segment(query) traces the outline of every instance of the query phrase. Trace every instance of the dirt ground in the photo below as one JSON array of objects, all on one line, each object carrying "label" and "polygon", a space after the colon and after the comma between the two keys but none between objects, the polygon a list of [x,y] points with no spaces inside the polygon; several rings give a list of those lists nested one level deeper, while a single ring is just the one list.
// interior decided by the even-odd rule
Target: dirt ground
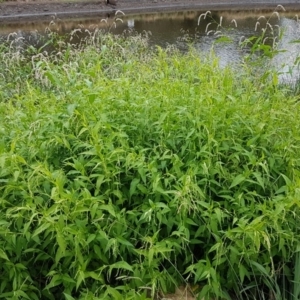
[{"label": "dirt ground", "polygon": [[[231,10],[260,9],[270,9],[270,4],[264,0],[259,0],[252,3],[248,0],[117,0],[117,5],[107,5],[105,0],[65,0],[61,1],[39,0],[18,0],[16,1],[10,1],[0,2],[0,23],[11,22],[19,22],[23,20],[42,20],[49,19],[54,16],[62,18],[101,16],[108,14],[113,14],[115,11],[120,10],[127,14],[150,12],[160,12],[190,10],[222,10],[226,9]],[[300,9],[300,2],[296,0],[280,0],[282,4],[289,9]]]}]

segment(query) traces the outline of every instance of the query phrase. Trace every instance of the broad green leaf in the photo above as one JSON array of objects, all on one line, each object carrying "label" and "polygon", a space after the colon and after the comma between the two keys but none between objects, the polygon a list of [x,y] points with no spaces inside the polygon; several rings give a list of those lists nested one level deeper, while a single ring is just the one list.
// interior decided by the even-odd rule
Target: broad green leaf
[{"label": "broad green leaf", "polygon": [[100,189],[101,186],[104,181],[104,177],[105,179],[104,175],[99,175],[97,179],[96,186],[97,189]]},{"label": "broad green leaf", "polygon": [[95,272],[85,272],[85,278],[89,278],[89,277],[101,282],[102,283],[104,283],[104,281],[101,275],[100,275]]},{"label": "broad green leaf", "polygon": [[210,285],[204,285],[201,289],[201,290],[198,297],[200,299],[209,299],[207,298],[209,295],[209,293],[211,289]]},{"label": "broad green leaf", "polygon": [[138,190],[142,192],[144,194],[148,194],[148,192],[149,192],[145,186],[141,184],[137,184],[137,186]]},{"label": "broad green leaf", "polygon": [[290,186],[292,182],[291,181],[285,174],[281,174],[281,175],[284,179],[287,186]]},{"label": "broad green leaf", "polygon": [[118,290],[114,288],[107,285],[107,287],[106,285],[107,290],[105,294],[105,298],[107,295],[111,295],[113,298],[111,299],[118,300],[122,300],[124,299],[122,295],[117,291]]},{"label": "broad green leaf", "polygon": [[138,178],[134,178],[131,183],[130,186],[130,198],[134,193],[135,195],[136,189],[136,188],[138,184],[140,181],[140,179]]},{"label": "broad green leaf", "polygon": [[56,286],[61,284],[62,282],[62,276],[58,274],[57,274],[53,276],[50,282],[45,288],[46,289],[50,289]]},{"label": "broad green leaf", "polygon": [[62,254],[64,254],[66,250],[66,241],[62,234],[59,232],[57,232],[56,237],[57,242],[60,248],[61,248]]},{"label": "broad green leaf", "polygon": [[233,180],[229,188],[231,189],[232,188],[236,186],[245,180],[246,178],[244,175],[240,174],[236,176]]},{"label": "broad green leaf", "polygon": [[74,300],[76,299],[71,296],[71,295],[64,293],[63,293],[65,297],[66,300]]},{"label": "broad green leaf", "polygon": [[215,244],[209,249],[208,253],[216,251],[220,250],[218,249],[222,247],[222,243],[217,243]]},{"label": "broad green leaf", "polygon": [[139,167],[141,168],[138,168],[138,172],[140,175],[144,184],[146,184],[146,173],[144,168],[143,167]]},{"label": "broad green leaf", "polygon": [[78,289],[81,284],[81,283],[85,281],[85,275],[83,271],[79,271],[77,275],[76,288],[77,291]]},{"label": "broad green leaf", "polygon": [[91,234],[91,236],[90,234],[87,240],[87,244],[91,243],[96,237],[96,235],[95,234]]},{"label": "broad green leaf", "polygon": [[99,206],[100,211],[101,210],[104,210],[108,212],[114,217],[116,217],[115,210],[114,212],[114,207],[110,204],[106,205],[103,205]]},{"label": "broad green leaf", "polygon": [[260,273],[260,275],[263,275],[269,277],[270,275],[266,269],[260,264],[257,262],[250,260],[252,261],[250,261],[253,266],[255,266],[255,267]]},{"label": "broad green leaf", "polygon": [[9,261],[9,259],[6,254],[1,248],[0,250],[0,258],[4,259],[5,260]]},{"label": "broad green leaf", "polygon": [[62,281],[64,282],[71,283],[75,284],[77,282],[67,274],[63,274],[62,277]]},{"label": "broad green leaf", "polygon": [[124,261],[121,261],[117,262],[109,266],[110,269],[123,269],[133,272],[133,271],[132,267],[126,262]]},{"label": "broad green leaf", "polygon": [[43,224],[39,227],[38,228],[33,234],[32,237],[33,239],[36,235],[37,236],[44,231],[50,227],[52,225],[49,223],[45,223]]},{"label": "broad green leaf", "polygon": [[254,175],[256,179],[258,184],[263,188],[264,191],[265,188],[264,181],[262,177],[261,178],[261,173],[257,172],[254,172],[253,175]]},{"label": "broad green leaf", "polygon": [[0,298],[10,299],[14,299],[10,297],[14,296],[14,292],[4,292],[6,293],[1,293],[0,296]]},{"label": "broad green leaf", "polygon": [[193,221],[193,220],[189,218],[185,218],[184,220],[187,224],[197,226],[199,225]]},{"label": "broad green leaf", "polygon": [[132,248],[134,247],[131,242],[130,242],[124,238],[120,236],[116,237],[116,238],[119,243],[129,247],[133,247]]},{"label": "broad green leaf", "polygon": [[241,264],[236,268],[239,270],[239,278],[242,284],[244,281],[245,276],[249,277],[249,273],[247,269],[248,268],[243,267],[245,266]]},{"label": "broad green leaf", "polygon": [[22,270],[26,270],[27,268],[21,263],[17,263],[16,265],[15,263],[15,267]]},{"label": "broad green leaf", "polygon": [[17,294],[23,298],[23,299],[27,299],[32,300],[24,291],[20,290],[19,290],[15,292]]}]

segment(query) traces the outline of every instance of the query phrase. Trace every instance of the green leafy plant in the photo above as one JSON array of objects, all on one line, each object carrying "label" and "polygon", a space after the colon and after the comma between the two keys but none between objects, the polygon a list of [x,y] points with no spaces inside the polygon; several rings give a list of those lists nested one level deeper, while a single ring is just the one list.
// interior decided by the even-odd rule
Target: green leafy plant
[{"label": "green leafy plant", "polygon": [[0,298],[11,299],[148,299],[173,290],[182,284],[190,283],[197,288],[198,298],[282,299],[284,291],[280,282],[298,282],[297,270],[293,268],[299,236],[299,123],[299,104],[293,96],[286,97],[286,92],[271,80],[249,75],[251,66],[246,66],[238,73],[230,68],[219,68],[217,58],[200,56],[194,48],[184,55],[175,49],[149,48],[146,39],[138,35],[127,38],[98,32],[77,49],[66,43],[59,53],[48,54],[36,53],[29,58],[28,53],[14,52],[8,47],[2,47],[3,66],[10,70],[11,82],[1,82],[0,125]]}]

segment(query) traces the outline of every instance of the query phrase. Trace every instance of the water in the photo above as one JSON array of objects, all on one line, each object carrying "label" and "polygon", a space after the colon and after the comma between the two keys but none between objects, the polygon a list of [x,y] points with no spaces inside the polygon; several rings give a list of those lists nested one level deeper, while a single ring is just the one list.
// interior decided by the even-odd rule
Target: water
[{"label": "water", "polygon": [[[281,72],[280,79],[284,81],[295,82],[299,76],[299,70],[295,65],[295,61],[300,53],[300,43],[290,43],[296,40],[300,40],[300,23],[297,12],[284,12],[279,10],[278,13],[271,12],[239,11],[222,11],[209,13],[198,11],[190,11],[171,13],[161,13],[124,16],[122,13],[89,19],[63,20],[55,19],[51,22],[29,22],[18,24],[10,23],[0,28],[0,39],[17,40],[20,46],[31,44],[40,47],[44,44],[50,32],[56,32],[60,35],[67,35],[67,40],[73,43],[79,43],[81,39],[88,35],[96,29],[101,29],[119,34],[126,30],[134,30],[140,33],[148,34],[151,45],[158,45],[164,47],[168,45],[175,45],[184,51],[187,47],[187,42],[193,42],[199,53],[210,51],[213,46],[222,66],[239,62],[245,54],[245,50],[241,50],[240,44],[246,38],[261,34],[263,30],[267,29],[267,45],[279,40],[279,36],[284,32],[279,42],[279,50],[286,50],[273,58],[273,65]],[[231,43],[215,43],[222,35],[231,38]]]},{"label": "water", "polygon": [[279,42],[279,48],[282,52],[278,55],[274,57],[273,61],[273,65],[281,72],[280,77],[281,81],[287,82],[291,84],[295,84],[299,80],[300,76],[300,30],[300,23],[297,19],[285,18],[280,19],[280,25],[284,30],[283,35]]}]

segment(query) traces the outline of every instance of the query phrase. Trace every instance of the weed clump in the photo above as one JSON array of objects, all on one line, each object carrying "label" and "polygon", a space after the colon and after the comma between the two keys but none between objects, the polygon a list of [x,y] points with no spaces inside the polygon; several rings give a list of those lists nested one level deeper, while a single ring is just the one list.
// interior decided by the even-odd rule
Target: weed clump
[{"label": "weed clump", "polygon": [[0,98],[0,296],[7,299],[141,299],[167,292],[184,283],[190,283],[199,297],[258,299],[270,296],[281,300],[294,276],[293,263],[299,240],[299,131],[300,104],[266,77],[251,77],[248,67],[237,73],[228,67],[220,70],[216,59],[205,59],[192,49],[184,55],[175,50],[148,49],[146,41],[138,35],[127,39],[109,35],[93,36],[84,49],[73,49],[68,45],[55,55],[37,54],[28,58],[25,53],[19,53],[17,61],[9,48],[1,49],[11,80],[2,82]]}]

